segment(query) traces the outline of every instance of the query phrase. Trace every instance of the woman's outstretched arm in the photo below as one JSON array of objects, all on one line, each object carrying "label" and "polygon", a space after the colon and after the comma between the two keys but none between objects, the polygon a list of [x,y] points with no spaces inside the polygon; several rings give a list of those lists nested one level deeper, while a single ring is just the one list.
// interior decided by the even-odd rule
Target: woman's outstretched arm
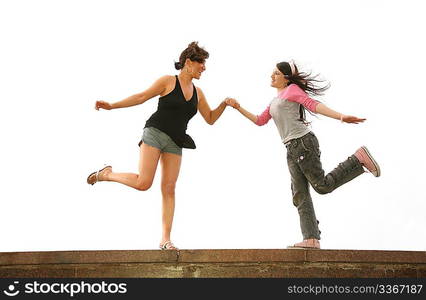
[{"label": "woman's outstretched arm", "polygon": [[236,108],[241,114],[254,123],[257,124],[258,117],[245,109],[241,106],[238,106],[240,107]]},{"label": "woman's outstretched arm", "polygon": [[324,104],[323,103],[319,103],[316,107],[316,112],[325,116],[339,120],[343,122],[349,123],[353,123],[357,124],[366,120],[365,118],[360,118],[353,116],[349,115],[345,115],[341,113],[335,111],[328,107]]},{"label": "woman's outstretched arm", "polygon": [[239,111],[242,115],[255,124],[259,126],[261,126],[265,124],[269,121],[271,117],[269,113],[269,105],[267,108],[261,115],[257,116],[243,108],[235,99],[231,98],[226,98],[225,101],[227,105],[231,106],[235,109]]},{"label": "woman's outstretched arm", "polygon": [[213,125],[222,114],[227,106],[225,102],[226,101],[222,101],[216,109],[212,110],[211,110],[203,93],[202,90],[197,87],[198,101],[198,109],[200,113],[205,120],[209,125]]},{"label": "woman's outstretched arm", "polygon": [[126,98],[118,102],[112,103],[100,100],[101,101],[96,101],[95,108],[97,110],[102,109],[109,110],[113,109],[129,107],[141,104],[150,99],[163,93],[166,88],[169,81],[172,76],[167,75],[160,78],[153,83],[151,87],[144,91]]}]

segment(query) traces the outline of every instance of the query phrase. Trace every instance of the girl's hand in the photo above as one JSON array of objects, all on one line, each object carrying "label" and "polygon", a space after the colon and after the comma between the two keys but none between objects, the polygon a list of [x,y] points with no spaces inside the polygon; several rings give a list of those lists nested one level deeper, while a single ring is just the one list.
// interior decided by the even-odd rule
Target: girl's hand
[{"label": "girl's hand", "polygon": [[95,108],[97,110],[101,109],[110,110],[112,109],[112,105],[109,103],[105,101],[103,101],[99,100],[101,101],[96,101]]},{"label": "girl's hand", "polygon": [[367,119],[363,118],[359,118],[354,116],[346,115],[341,115],[341,121],[347,123],[352,123],[356,124],[364,122]]},{"label": "girl's hand", "polygon": [[231,98],[226,98],[225,101],[226,105],[231,106],[235,109],[237,109],[241,106],[240,105],[235,99]]}]

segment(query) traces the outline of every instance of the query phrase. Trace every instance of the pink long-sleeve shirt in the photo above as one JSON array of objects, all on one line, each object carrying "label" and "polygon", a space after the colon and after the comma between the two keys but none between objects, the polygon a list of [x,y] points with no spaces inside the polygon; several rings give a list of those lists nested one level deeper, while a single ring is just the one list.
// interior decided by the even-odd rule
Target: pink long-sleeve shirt
[{"label": "pink long-sleeve shirt", "polygon": [[265,125],[272,118],[273,118],[283,142],[284,144],[292,139],[301,137],[310,131],[309,127],[300,120],[299,109],[299,105],[303,105],[307,109],[315,113],[316,112],[316,108],[319,102],[311,98],[299,87],[295,84],[291,84],[278,94],[271,102],[262,114],[258,115],[256,124],[260,126]]}]

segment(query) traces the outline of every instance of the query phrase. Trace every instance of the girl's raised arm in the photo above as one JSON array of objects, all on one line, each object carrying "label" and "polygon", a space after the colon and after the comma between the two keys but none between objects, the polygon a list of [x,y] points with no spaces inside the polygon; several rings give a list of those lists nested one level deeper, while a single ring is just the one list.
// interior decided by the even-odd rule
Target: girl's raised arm
[{"label": "girl's raised arm", "polygon": [[341,113],[335,111],[328,107],[324,104],[323,103],[319,103],[316,107],[316,112],[325,116],[339,120],[343,122],[349,123],[353,123],[357,124],[366,120],[365,118],[360,118],[353,116],[349,115],[345,115]]},{"label": "girl's raised arm", "polygon": [[269,113],[269,105],[267,108],[262,114],[258,116],[248,111],[242,107],[240,105],[235,99],[231,98],[227,98],[226,97],[225,102],[228,106],[232,106],[235,109],[239,111],[242,115],[251,121],[255,124],[259,126],[261,126],[265,124],[271,119],[271,115]]},{"label": "girl's raised arm", "polygon": [[154,82],[151,87],[144,91],[126,98],[118,102],[112,104],[108,102],[100,100],[101,101],[96,101],[95,108],[96,110],[103,109],[108,110],[133,106],[141,104],[150,99],[163,93],[168,83],[174,77],[167,75],[163,76]]},{"label": "girl's raised arm", "polygon": [[211,109],[201,89],[197,87],[197,91],[199,100],[198,105],[198,109],[200,113],[204,119],[209,125],[213,125],[222,114],[227,106],[225,102],[226,101],[222,101],[216,109],[212,110]]}]

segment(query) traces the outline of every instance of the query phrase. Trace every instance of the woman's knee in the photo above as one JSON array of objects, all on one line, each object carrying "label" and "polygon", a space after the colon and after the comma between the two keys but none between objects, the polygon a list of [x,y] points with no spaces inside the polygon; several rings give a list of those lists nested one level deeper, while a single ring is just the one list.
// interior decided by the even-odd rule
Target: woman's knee
[{"label": "woman's knee", "polygon": [[175,194],[176,182],[163,182],[161,185],[161,189],[163,194],[169,195],[173,195]]},{"label": "woman's knee", "polygon": [[312,186],[314,189],[318,194],[323,194],[321,195],[326,194],[332,192],[333,189],[329,186],[327,185],[313,184]]},{"label": "woman's knee", "polygon": [[298,192],[293,194],[293,205],[298,208],[302,206],[309,197],[310,199],[310,195],[309,192]]},{"label": "woman's knee", "polygon": [[140,191],[147,191],[152,185],[152,181],[142,180],[137,182],[136,189]]}]

